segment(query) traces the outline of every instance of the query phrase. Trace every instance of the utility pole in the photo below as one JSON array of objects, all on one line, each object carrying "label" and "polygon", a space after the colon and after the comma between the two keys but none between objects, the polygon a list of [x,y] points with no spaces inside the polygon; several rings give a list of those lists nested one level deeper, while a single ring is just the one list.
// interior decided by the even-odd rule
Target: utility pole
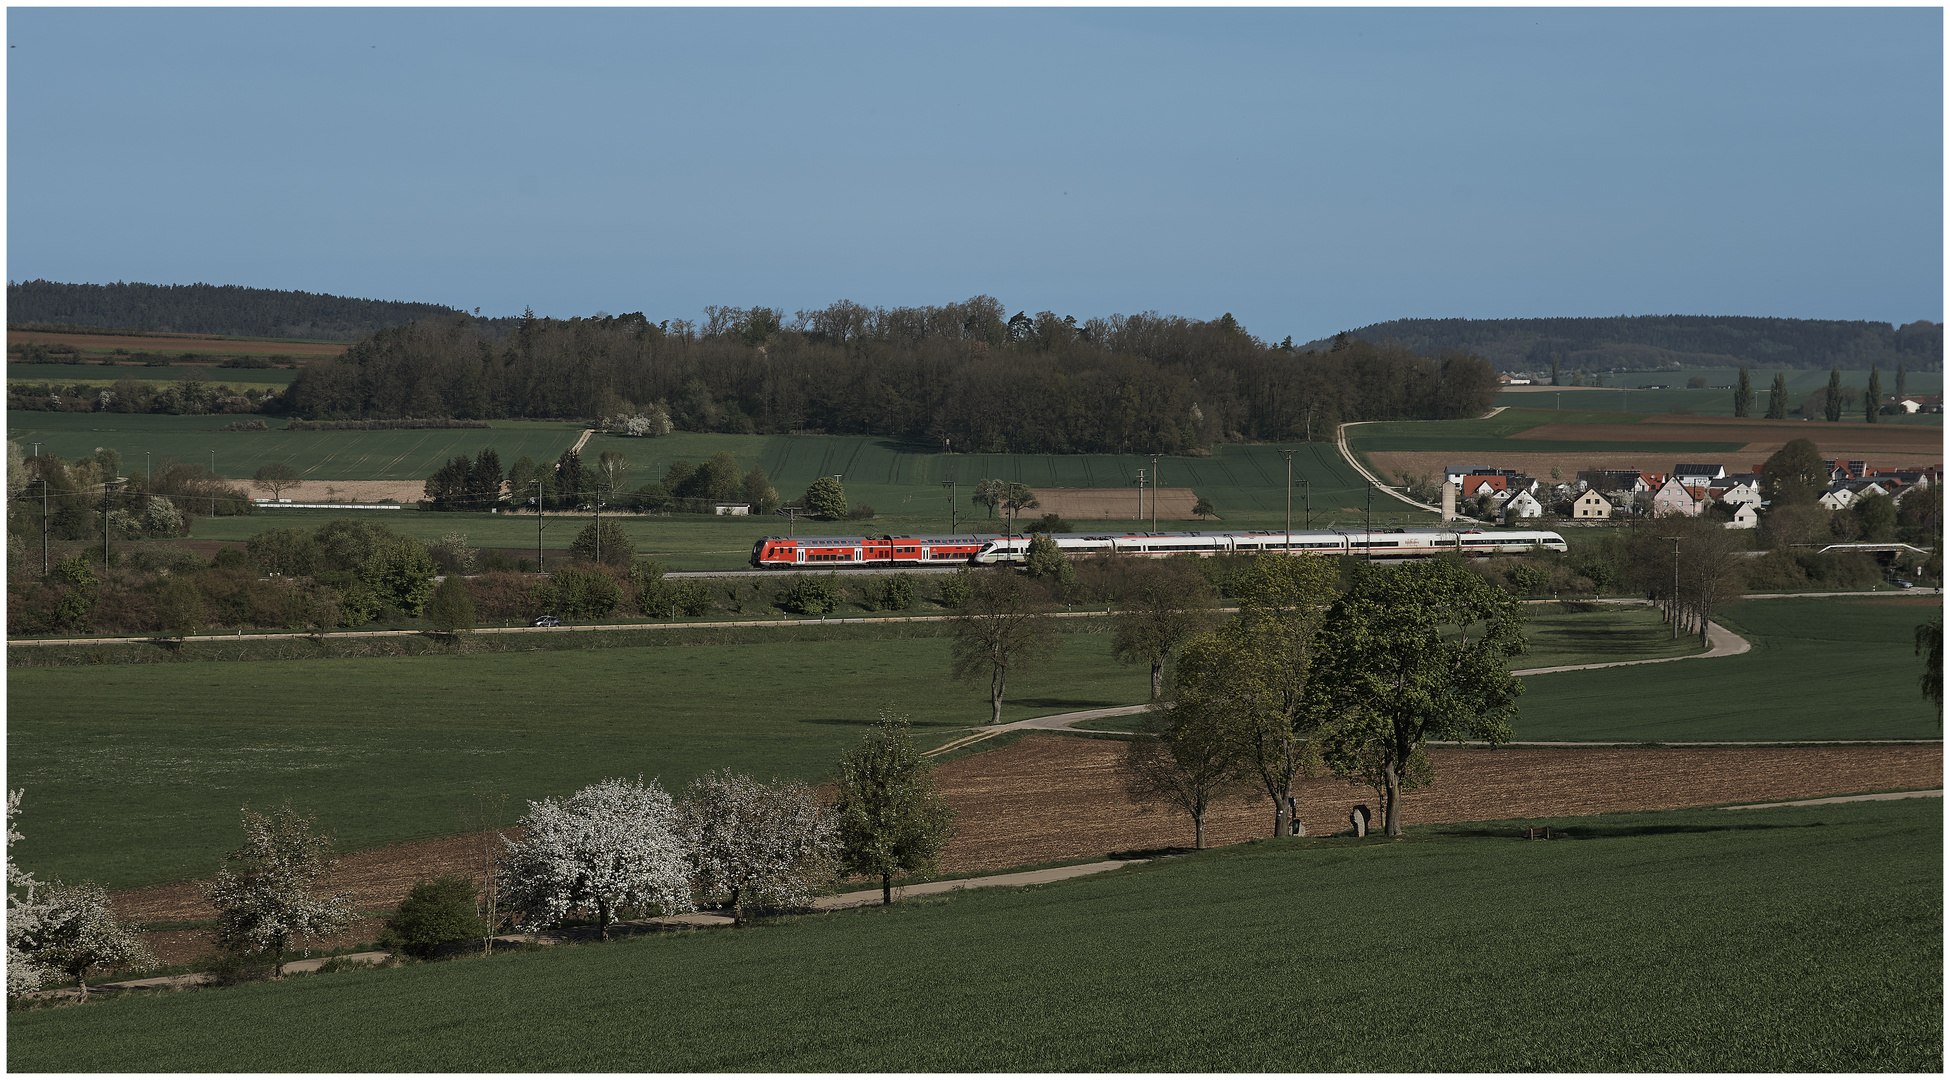
[{"label": "utility pole", "polygon": [[596,494],[595,505],[595,543],[596,561],[598,565],[602,565],[602,536],[600,527],[601,521],[601,511],[603,499],[603,487],[599,478]]},{"label": "utility pole", "polygon": [[542,480],[538,477],[530,482],[536,489],[537,529],[537,561],[538,573],[545,573],[545,568],[542,543],[543,521],[543,501]]},{"label": "utility pole", "polygon": [[1291,489],[1293,485],[1292,472],[1292,455],[1297,451],[1290,449],[1282,449],[1278,451],[1285,455],[1286,469],[1286,498],[1285,527],[1286,533],[1283,551],[1291,554]]},{"label": "utility pole", "polygon": [[145,450],[145,488],[152,486],[152,474],[150,466],[150,458],[151,452]]},{"label": "utility pole", "polygon": [[104,540],[104,572],[108,569],[110,562],[110,484],[105,480],[103,486]]},{"label": "utility pole", "polygon": [[942,481],[942,486],[950,487],[950,499],[951,521],[950,534],[955,533],[957,517],[957,482],[954,480]]},{"label": "utility pole", "polygon": [[216,489],[215,452],[214,448],[209,450],[211,458],[211,463],[210,470],[212,478],[211,493],[211,511],[210,515],[213,519],[216,515],[216,502],[215,495]]},{"label": "utility pole", "polygon": [[1372,507],[1375,482],[1371,480],[1367,486],[1366,516],[1367,520],[1366,531],[1366,559],[1371,562],[1373,555]]},{"label": "utility pole", "polygon": [[43,487],[43,516],[42,520],[43,544],[43,578],[47,575],[49,570],[48,547],[48,482],[44,478],[36,480]]},{"label": "utility pole", "polygon": [[1139,495],[1139,512],[1138,519],[1141,525],[1144,517],[1144,490],[1146,474],[1145,470],[1139,469],[1137,475],[1137,483]]},{"label": "utility pole", "polygon": [[1151,473],[1152,495],[1151,499],[1152,511],[1152,532],[1157,532],[1157,513],[1156,498],[1158,483],[1158,466],[1159,455],[1153,453],[1151,457],[1152,467]]}]

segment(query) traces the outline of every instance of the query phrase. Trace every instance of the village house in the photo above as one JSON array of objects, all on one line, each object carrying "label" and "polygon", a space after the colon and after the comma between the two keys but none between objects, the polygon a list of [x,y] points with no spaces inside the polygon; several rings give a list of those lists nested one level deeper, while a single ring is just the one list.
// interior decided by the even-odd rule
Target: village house
[{"label": "village house", "polygon": [[1725,523],[1724,527],[1728,529],[1750,529],[1757,528],[1758,522],[1757,504],[1742,503],[1735,505],[1733,518]]},{"label": "village house", "polygon": [[1543,514],[1543,507],[1533,495],[1526,491],[1519,490],[1509,496],[1502,508],[1502,516],[1505,521],[1540,518]]},{"label": "village house", "polygon": [[1576,520],[1607,520],[1613,515],[1614,507],[1610,500],[1595,490],[1588,490],[1572,502],[1572,517]]},{"label": "village house", "polygon": [[1701,487],[1689,488],[1675,478],[1668,480],[1653,493],[1651,504],[1652,516],[1680,515],[1692,517],[1700,514],[1704,507],[1705,488]]},{"label": "village house", "polygon": [[1727,474],[1723,466],[1718,464],[1681,463],[1675,465],[1672,475],[1682,484],[1688,486],[1710,486],[1713,481],[1724,478]]}]

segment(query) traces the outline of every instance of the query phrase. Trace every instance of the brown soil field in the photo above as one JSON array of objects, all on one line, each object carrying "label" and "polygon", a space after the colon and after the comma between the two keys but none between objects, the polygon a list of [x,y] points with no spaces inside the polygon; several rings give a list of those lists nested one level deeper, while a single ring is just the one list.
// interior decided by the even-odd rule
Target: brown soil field
[{"label": "brown soil field", "polygon": [[[1040,505],[1027,513],[1036,515],[1054,513],[1075,523],[1081,528],[1090,520],[1134,520],[1139,518],[1137,489],[1055,489],[1035,488],[1035,493]],[[1148,520],[1152,515],[1154,493],[1156,497],[1156,515],[1158,520],[1186,521],[1199,520],[1193,512],[1198,497],[1191,488],[1160,488],[1146,490],[1143,495],[1143,518]]]},{"label": "brown soil field", "polygon": [[1743,443],[1746,453],[1767,456],[1795,438],[1809,438],[1822,448],[1824,457],[1875,458],[1884,454],[1942,456],[1944,441],[1943,428],[1906,425],[1832,424],[1794,421],[1659,416],[1634,424],[1547,423],[1509,436],[1512,441],[1635,442],[1662,443],[1703,442]]},{"label": "brown soil field", "polygon": [[75,334],[11,329],[7,331],[8,344],[67,344],[88,351],[123,348],[133,352],[171,353],[193,352],[226,355],[274,355],[299,357],[338,356],[346,351],[350,343],[318,343],[283,341],[245,341],[189,335],[155,335]]},{"label": "brown soil field", "polygon": [[[1940,788],[1943,776],[1941,745],[1661,748],[1430,748],[1436,783],[1404,799],[1406,827],[1442,822],[1521,819],[1807,798],[1881,790]],[[1192,829],[1185,816],[1160,809],[1146,812],[1125,796],[1115,768],[1122,742],[1034,734],[1009,747],[958,759],[936,770],[942,792],[959,811],[958,834],[943,858],[944,872],[959,873],[1124,851],[1191,845]],[[471,872],[478,857],[475,837],[452,837],[358,853],[344,858],[340,883],[354,891],[356,907],[367,911],[392,909],[418,879],[446,872]],[[1371,790],[1329,778],[1303,781],[1296,788],[1300,818],[1315,836],[1343,831],[1352,804],[1377,805]],[[214,917],[195,882],[114,894],[115,907],[122,918],[185,921]],[[1231,844],[1270,833],[1272,817],[1266,797],[1248,793],[1216,806],[1206,824],[1208,844]],[[163,958],[179,962],[210,952],[207,932],[169,931],[148,935],[151,945]],[[377,939],[381,920],[367,919],[330,944],[357,944]]]},{"label": "brown soil field", "polygon": [[[375,503],[390,499],[409,505],[425,499],[425,482],[417,480],[382,480],[360,481],[335,480],[331,481],[306,481],[283,489],[279,497],[299,503],[342,502]],[[252,499],[270,497],[268,492],[251,488]]]}]

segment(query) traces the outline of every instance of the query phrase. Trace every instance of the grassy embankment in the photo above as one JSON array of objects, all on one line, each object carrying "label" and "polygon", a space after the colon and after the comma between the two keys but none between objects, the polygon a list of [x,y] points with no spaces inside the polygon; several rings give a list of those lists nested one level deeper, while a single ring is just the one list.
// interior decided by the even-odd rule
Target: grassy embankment
[{"label": "grassy embankment", "polygon": [[1524,844],[1509,823],[1421,827],[1404,842],[1319,838],[1237,846],[1040,887],[973,891],[738,930],[711,931],[12,1014],[7,1065],[18,1071],[837,1071],[1684,1072],[1941,1071],[1943,1042],[1941,802],[1913,800],[1751,811],[1694,810],[1556,820],[1574,839]]}]

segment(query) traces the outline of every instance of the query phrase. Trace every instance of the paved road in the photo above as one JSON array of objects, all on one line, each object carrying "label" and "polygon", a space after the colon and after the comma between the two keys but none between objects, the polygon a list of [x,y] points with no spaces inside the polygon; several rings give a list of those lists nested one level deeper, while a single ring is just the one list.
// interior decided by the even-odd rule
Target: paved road
[{"label": "paved road", "polygon": [[1727,810],[1743,810],[1769,808],[1807,806],[1869,801],[1887,801],[1918,798],[1943,798],[1944,789],[1862,795],[1723,807]]}]

